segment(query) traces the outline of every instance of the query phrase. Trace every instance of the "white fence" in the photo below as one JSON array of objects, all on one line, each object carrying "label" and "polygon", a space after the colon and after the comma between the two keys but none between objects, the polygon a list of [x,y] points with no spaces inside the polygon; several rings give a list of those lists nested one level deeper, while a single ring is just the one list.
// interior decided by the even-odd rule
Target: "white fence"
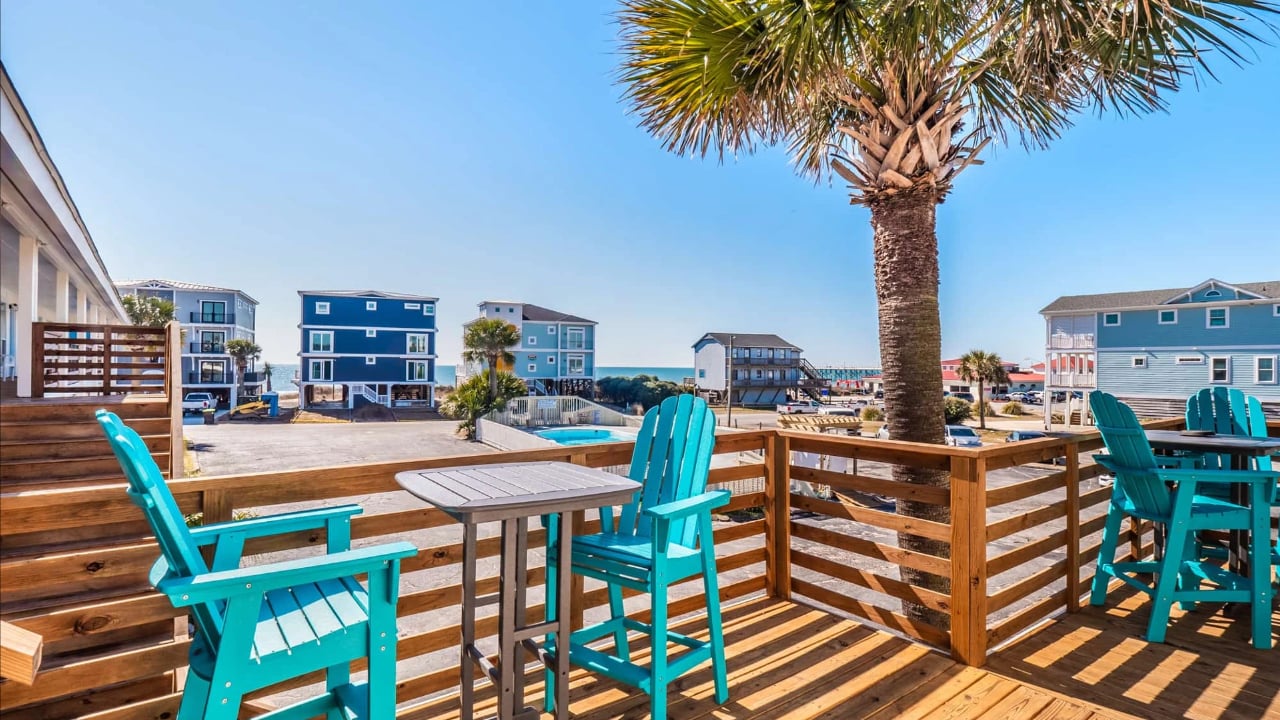
[{"label": "white fence", "polygon": [[485,415],[484,419],[504,425],[518,427],[575,425],[584,424],[610,426],[624,426],[639,427],[642,423],[641,417],[627,415],[576,396],[563,396],[541,397],[530,396],[517,398],[510,401],[504,410],[491,412]]},{"label": "white fence", "polygon": [[476,436],[477,440],[497,449],[502,450],[519,450],[538,449],[557,446],[555,442],[521,430],[484,418],[477,419]]}]

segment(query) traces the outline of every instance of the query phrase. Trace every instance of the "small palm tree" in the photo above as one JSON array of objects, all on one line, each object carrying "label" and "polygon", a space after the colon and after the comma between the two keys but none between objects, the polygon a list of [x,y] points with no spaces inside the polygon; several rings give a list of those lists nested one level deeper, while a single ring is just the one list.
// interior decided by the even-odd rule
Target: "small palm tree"
[{"label": "small palm tree", "polygon": [[235,360],[237,371],[237,385],[239,394],[243,394],[244,388],[244,377],[250,362],[259,358],[262,351],[260,347],[251,340],[237,338],[225,342],[225,349]]},{"label": "small palm tree", "polygon": [[176,307],[174,303],[160,298],[129,294],[121,297],[121,302],[131,323],[136,326],[153,327],[164,327],[169,321],[176,319]]},{"label": "small palm tree", "polygon": [[265,382],[265,392],[271,392],[272,388],[272,374],[275,367],[269,362],[265,362],[263,366],[263,370]]},{"label": "small palm tree", "polygon": [[977,398],[980,427],[985,430],[986,404],[984,393],[984,384],[992,386],[1009,382],[1008,374],[999,355],[981,350],[972,350],[961,356],[957,374],[963,381],[977,384]]},{"label": "small palm tree", "polygon": [[511,351],[520,341],[520,332],[515,326],[501,319],[478,319],[466,327],[463,340],[465,349],[463,355],[464,360],[468,362],[483,362],[487,368],[490,397],[497,397],[499,363],[514,364],[515,358]]},{"label": "small palm tree", "polygon": [[[1075,116],[1088,110],[1140,114],[1165,109],[1167,94],[1206,77],[1211,57],[1238,63],[1278,7],[1267,0],[1146,0],[1139,2],[996,0],[920,0],[908,3],[831,0],[622,0],[620,15],[623,90],[644,127],[673,152],[692,155],[752,153],[759,146],[786,144],[799,172],[818,181],[836,175],[848,183],[850,202],[870,210],[885,404],[892,438],[941,444],[944,438],[936,210],[964,169],[981,163],[982,150],[1013,135],[1028,147],[1045,147],[1071,125]],[[947,472],[894,465],[896,481],[947,487]],[[898,513],[948,523],[949,507],[901,500]],[[904,549],[948,557],[949,544],[900,532],[899,543]],[[946,592],[948,579],[904,567],[903,578],[915,585]],[[947,615],[905,602],[907,615],[947,628]]]}]

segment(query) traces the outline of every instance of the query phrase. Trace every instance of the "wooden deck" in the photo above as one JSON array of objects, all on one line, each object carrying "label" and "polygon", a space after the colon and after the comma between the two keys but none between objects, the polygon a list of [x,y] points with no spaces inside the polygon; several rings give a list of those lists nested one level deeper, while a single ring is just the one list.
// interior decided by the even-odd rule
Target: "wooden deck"
[{"label": "wooden deck", "polygon": [[[1139,639],[1144,601],[1118,591],[1110,608],[1088,609],[1045,626],[994,656],[986,669],[966,667],[926,647],[805,605],[764,598],[752,599],[725,610],[731,700],[723,707],[714,703],[709,668],[693,672],[672,684],[668,714],[674,720],[791,720],[871,718],[881,720],[900,718],[1024,720],[1043,719],[1215,718],[1242,720],[1280,717],[1280,650],[1271,655],[1248,648],[1246,621],[1232,622],[1215,613],[1176,621],[1167,645],[1151,645]],[[614,683],[576,670],[572,682],[572,714],[579,720],[641,719],[647,716],[647,697]],[[421,720],[456,720],[456,696],[448,696],[415,709],[406,716]],[[482,692],[477,717],[493,709],[492,693]],[[531,705],[540,702],[541,679],[530,677]],[[684,624],[697,634],[701,619]]]}]

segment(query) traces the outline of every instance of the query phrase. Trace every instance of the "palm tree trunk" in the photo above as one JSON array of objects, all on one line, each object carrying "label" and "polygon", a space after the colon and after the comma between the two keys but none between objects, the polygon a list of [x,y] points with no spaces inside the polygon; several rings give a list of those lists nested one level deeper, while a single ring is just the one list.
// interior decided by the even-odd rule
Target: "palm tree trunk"
[{"label": "palm tree trunk", "polygon": [[[874,266],[879,315],[879,333],[887,421],[892,439],[939,444],[944,443],[944,419],[942,393],[940,316],[938,302],[939,272],[937,241],[935,232],[937,196],[933,190],[914,190],[869,201],[874,237]],[[947,488],[950,480],[947,472],[898,465],[892,468],[894,481]],[[950,508],[943,506],[898,499],[897,514],[949,524]],[[899,547],[944,558],[950,556],[950,544],[907,533],[898,533]],[[949,578],[904,567],[899,568],[903,582],[949,594]],[[948,614],[903,601],[903,614],[941,628],[949,628]]]},{"label": "palm tree trunk", "polygon": [[983,391],[983,382],[980,377],[978,380],[978,401],[980,428],[985,430],[985,409],[986,411],[985,399]]},{"label": "palm tree trunk", "polygon": [[488,359],[488,369],[489,395],[490,399],[497,397],[498,380],[497,369],[498,356],[490,356]]}]

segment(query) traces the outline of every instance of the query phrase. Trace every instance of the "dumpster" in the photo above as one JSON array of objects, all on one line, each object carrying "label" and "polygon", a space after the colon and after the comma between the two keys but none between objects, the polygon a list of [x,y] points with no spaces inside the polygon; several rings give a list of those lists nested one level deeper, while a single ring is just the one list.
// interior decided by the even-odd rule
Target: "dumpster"
[{"label": "dumpster", "polygon": [[274,392],[267,392],[262,394],[261,399],[263,402],[267,403],[269,407],[268,412],[268,417],[279,417],[279,410],[278,393]]}]

